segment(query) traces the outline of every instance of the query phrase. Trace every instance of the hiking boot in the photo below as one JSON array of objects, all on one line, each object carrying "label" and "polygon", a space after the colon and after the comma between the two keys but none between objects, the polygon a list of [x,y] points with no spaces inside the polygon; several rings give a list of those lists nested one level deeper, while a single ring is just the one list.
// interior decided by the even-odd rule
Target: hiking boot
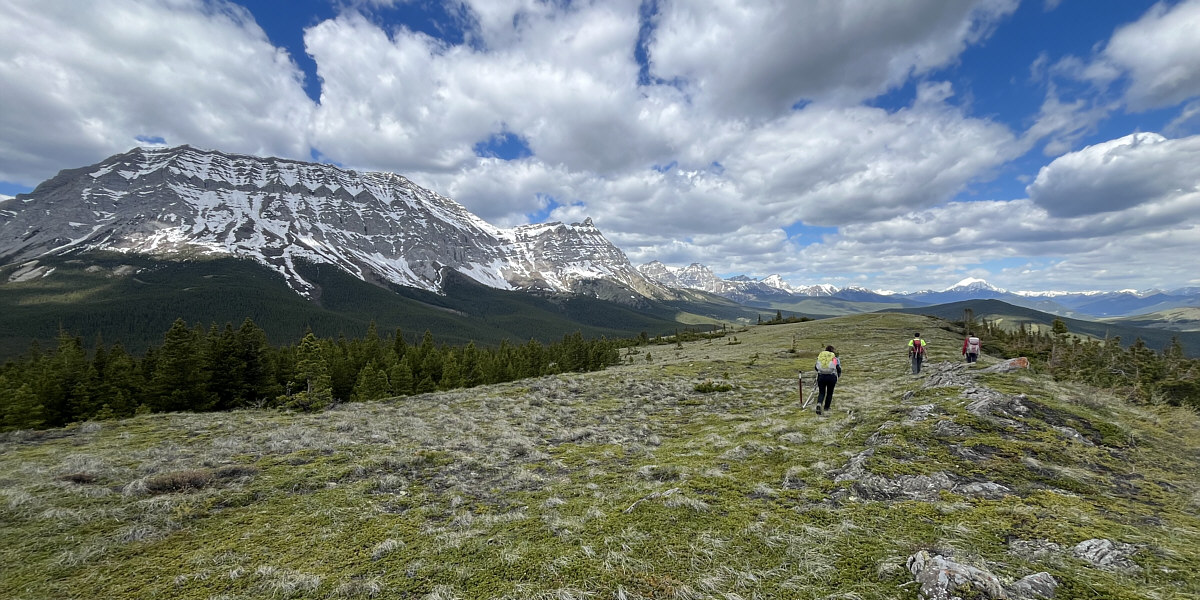
[{"label": "hiking boot", "polygon": [[821,415],[823,414],[823,410],[821,406],[819,405],[818,405],[815,410],[815,411],[817,415]]}]

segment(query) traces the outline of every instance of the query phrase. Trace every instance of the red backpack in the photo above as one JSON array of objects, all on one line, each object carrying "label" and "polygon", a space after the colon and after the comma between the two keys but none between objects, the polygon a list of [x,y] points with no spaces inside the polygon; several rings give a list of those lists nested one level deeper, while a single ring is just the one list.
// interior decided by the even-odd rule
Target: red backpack
[{"label": "red backpack", "polygon": [[914,338],[911,344],[911,353],[915,355],[924,356],[924,341],[918,338]]}]

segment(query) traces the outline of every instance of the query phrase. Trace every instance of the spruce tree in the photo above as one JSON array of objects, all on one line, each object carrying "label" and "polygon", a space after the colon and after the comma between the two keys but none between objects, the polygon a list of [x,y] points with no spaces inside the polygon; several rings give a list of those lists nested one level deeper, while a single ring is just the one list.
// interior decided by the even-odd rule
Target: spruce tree
[{"label": "spruce tree", "polygon": [[116,344],[106,352],[106,357],[103,363],[103,369],[100,374],[97,394],[108,408],[112,416],[117,418],[132,416],[137,408],[143,401],[145,382],[136,360],[126,352],[123,346]]},{"label": "spruce tree", "polygon": [[235,334],[234,349],[238,363],[242,368],[241,387],[237,393],[237,400],[240,405],[259,405],[269,398],[273,398],[281,393],[281,389],[275,378],[275,365],[271,357],[271,349],[267,340],[266,333],[247,316]]},{"label": "spruce tree", "polygon": [[473,340],[463,349],[461,370],[462,368],[462,385],[465,387],[473,387],[479,385],[484,382],[484,377],[480,354]]},{"label": "spruce tree", "polygon": [[205,368],[209,389],[215,396],[214,408],[218,410],[228,410],[242,405],[241,394],[244,388],[243,380],[245,367],[236,351],[236,335],[231,324],[227,324],[221,332],[213,325],[204,341],[205,351]]},{"label": "spruce tree", "polygon": [[408,361],[407,357],[396,362],[390,369],[388,373],[388,380],[390,389],[393,395],[402,396],[411,395],[414,391],[413,373]]},{"label": "spruce tree", "polygon": [[205,358],[200,337],[195,330],[189,329],[183,319],[177,319],[165,336],[164,344],[157,353],[153,373],[148,384],[148,405],[156,412],[190,410],[201,411],[210,409],[215,404],[215,397],[208,391]]},{"label": "spruce tree", "polygon": [[44,416],[44,407],[31,386],[27,382],[15,387],[12,380],[4,376],[0,376],[0,430],[35,429],[42,427],[46,424]]},{"label": "spruce tree", "polygon": [[463,387],[463,377],[460,362],[454,349],[448,348],[444,350],[442,361],[441,378],[439,382],[439,388],[445,390],[454,389]]},{"label": "spruce tree", "polygon": [[362,402],[375,400],[387,397],[389,390],[389,384],[387,375],[378,365],[375,361],[371,361],[361,370],[356,382],[352,397],[353,401]]},{"label": "spruce tree", "polygon": [[79,394],[87,395],[92,372],[90,363],[82,346],[82,340],[60,331],[55,352],[32,365],[33,379],[30,385],[42,405],[45,424],[54,427],[61,426],[75,420],[89,416],[80,413],[90,409],[89,398],[80,398]]},{"label": "spruce tree", "polygon": [[333,397],[328,365],[323,347],[310,331],[300,342],[297,352],[296,368],[294,384],[299,391],[293,394],[288,400],[288,407],[303,410],[317,410],[326,406],[332,402]]}]

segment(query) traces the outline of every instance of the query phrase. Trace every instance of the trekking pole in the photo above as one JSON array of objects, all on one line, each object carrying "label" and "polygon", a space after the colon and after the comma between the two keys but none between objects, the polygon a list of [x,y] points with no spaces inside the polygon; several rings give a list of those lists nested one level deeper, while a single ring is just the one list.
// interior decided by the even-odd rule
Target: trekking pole
[{"label": "trekking pole", "polygon": [[801,409],[802,410],[806,409],[808,405],[812,402],[817,392],[816,386],[814,383],[814,388],[810,392],[807,399],[803,403]]}]

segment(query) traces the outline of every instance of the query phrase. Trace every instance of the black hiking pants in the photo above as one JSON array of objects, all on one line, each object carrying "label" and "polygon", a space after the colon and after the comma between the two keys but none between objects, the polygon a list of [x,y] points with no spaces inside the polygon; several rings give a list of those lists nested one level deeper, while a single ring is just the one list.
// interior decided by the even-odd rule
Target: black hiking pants
[{"label": "black hiking pants", "polygon": [[919,374],[921,369],[921,365],[923,361],[923,355],[914,353],[912,356],[912,372],[914,375]]},{"label": "black hiking pants", "polygon": [[817,379],[818,391],[817,404],[818,408],[823,406],[824,411],[830,408],[834,390],[839,377],[835,374],[818,374]]}]

